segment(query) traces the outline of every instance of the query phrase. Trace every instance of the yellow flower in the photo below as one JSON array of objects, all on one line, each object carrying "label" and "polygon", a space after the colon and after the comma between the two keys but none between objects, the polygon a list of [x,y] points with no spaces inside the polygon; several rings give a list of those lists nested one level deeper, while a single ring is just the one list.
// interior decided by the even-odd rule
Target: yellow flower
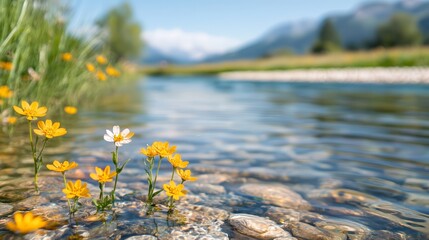
[{"label": "yellow flower", "polygon": [[96,60],[99,64],[103,64],[103,65],[107,63],[107,59],[102,55],[98,55],[96,56]]},{"label": "yellow flower", "polygon": [[143,148],[141,148],[140,153],[146,155],[148,157],[152,157],[152,158],[158,155],[157,151],[152,147],[151,146],[147,146],[147,149]]},{"label": "yellow flower", "polygon": [[110,76],[115,77],[119,77],[120,75],[120,73],[116,68],[109,66],[106,69],[106,73]]},{"label": "yellow flower", "polygon": [[183,183],[176,186],[177,185],[172,181],[171,180],[169,184],[165,184],[164,183],[163,188],[166,192],[167,196],[172,197],[176,200],[179,200],[179,198],[186,195],[187,191],[183,189],[184,187]]},{"label": "yellow flower", "polygon": [[78,180],[73,184],[72,180],[71,182],[70,180],[67,184],[66,188],[62,189],[63,193],[65,193],[67,198],[71,199],[76,198],[87,198],[91,197],[89,190],[87,187],[87,183],[84,183],[82,184],[81,180]]},{"label": "yellow flower", "polygon": [[13,106],[14,109],[18,114],[26,116],[28,120],[35,120],[39,117],[42,117],[46,115],[47,109],[46,107],[40,107],[39,109],[39,103],[36,101],[32,102],[31,105],[27,102],[26,101],[22,101],[21,104],[22,108],[21,108],[17,106]]},{"label": "yellow flower", "polygon": [[168,155],[168,160],[172,165],[175,168],[186,168],[189,163],[188,161],[182,161],[181,156],[180,154],[175,154],[174,156],[170,155],[169,157]]},{"label": "yellow flower", "polygon": [[105,81],[107,80],[107,76],[102,72],[104,71],[98,70],[96,73],[96,75],[97,79],[101,81]]},{"label": "yellow flower", "polygon": [[72,169],[77,167],[79,165],[75,162],[68,163],[70,162],[66,161],[62,162],[64,163],[60,163],[60,162],[56,160],[52,163],[54,164],[49,164],[46,166],[49,170],[59,172],[64,172]]},{"label": "yellow flower", "polygon": [[158,153],[158,155],[162,157],[162,158],[167,157],[173,154],[176,150],[176,146],[169,147],[169,143],[167,142],[155,142],[152,144],[152,148]]},{"label": "yellow flower", "polygon": [[13,64],[10,62],[0,62],[0,69],[2,69],[6,70],[11,71],[13,67]]},{"label": "yellow flower", "polygon": [[61,57],[62,57],[62,60],[67,61],[67,62],[72,60],[73,56],[70,52],[65,52],[67,53],[63,53]]},{"label": "yellow flower", "polygon": [[177,169],[177,172],[179,176],[180,176],[183,181],[196,181],[197,179],[196,177],[192,177],[191,175],[191,173],[192,175],[191,170],[189,170]]},{"label": "yellow flower", "polygon": [[11,125],[16,123],[17,119],[16,117],[7,117],[6,121],[9,125],[10,123]]},{"label": "yellow flower", "polygon": [[52,120],[49,119],[44,122],[43,121],[39,121],[38,124],[37,123],[39,129],[34,129],[34,131],[37,135],[44,136],[47,138],[50,138],[62,136],[66,134],[67,132],[65,128],[60,128],[60,123],[58,122],[52,123]]},{"label": "yellow flower", "polygon": [[11,91],[8,86],[0,86],[0,98],[8,98],[12,97],[13,93],[12,89]]},{"label": "yellow flower", "polygon": [[97,181],[100,183],[112,182],[114,176],[118,175],[117,174],[115,171],[111,173],[110,172],[110,166],[106,166],[104,170],[104,172],[101,168],[95,167],[96,173],[91,173],[90,176],[92,179]]},{"label": "yellow flower", "polygon": [[18,212],[14,214],[14,221],[11,221],[6,224],[6,227],[11,231],[18,233],[24,234],[35,231],[46,226],[48,224],[41,217],[32,215],[32,212],[28,212],[24,214]]},{"label": "yellow flower", "polygon": [[95,70],[95,66],[93,64],[89,63],[86,64],[86,69],[90,72],[94,72]]},{"label": "yellow flower", "polygon": [[77,109],[76,107],[70,106],[66,106],[64,109],[64,111],[68,114],[72,115],[76,114],[78,110]]}]

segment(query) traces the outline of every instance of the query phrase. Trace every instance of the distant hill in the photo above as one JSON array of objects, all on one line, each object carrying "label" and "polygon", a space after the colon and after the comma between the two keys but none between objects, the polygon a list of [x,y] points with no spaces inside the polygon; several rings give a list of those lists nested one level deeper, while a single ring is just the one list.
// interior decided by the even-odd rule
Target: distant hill
[{"label": "distant hill", "polygon": [[168,54],[163,53],[155,48],[151,46],[146,43],[145,46],[144,53],[141,59],[141,62],[150,65],[155,65],[163,63],[176,64],[184,64],[192,62],[189,58],[182,57],[181,55],[177,55],[177,54],[173,56]]},{"label": "distant hill", "polygon": [[[421,0],[403,0],[396,3],[374,2],[365,4],[351,12],[344,14],[328,16],[334,24],[341,38],[344,47],[360,47],[374,38],[377,27],[381,24],[389,19],[392,14],[399,12],[407,13],[414,16],[417,20],[424,33],[429,33],[429,2]],[[319,28],[321,23],[316,23],[308,21],[293,23],[286,23],[276,27],[255,41],[236,50],[225,54],[209,57],[203,60],[203,62],[213,62],[260,58],[274,53],[281,50],[289,50],[295,53],[301,54],[306,52],[310,49],[318,34]]]}]

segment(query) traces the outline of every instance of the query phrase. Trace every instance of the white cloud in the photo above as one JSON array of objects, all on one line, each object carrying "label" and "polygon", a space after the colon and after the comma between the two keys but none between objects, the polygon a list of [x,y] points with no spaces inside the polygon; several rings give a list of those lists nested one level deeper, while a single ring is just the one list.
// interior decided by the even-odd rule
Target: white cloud
[{"label": "white cloud", "polygon": [[213,54],[220,54],[239,46],[242,42],[235,39],[220,36],[216,36],[201,32],[187,32],[179,28],[174,29],[158,29],[150,31],[145,31],[143,35],[144,40],[150,45],[165,54],[184,57],[194,60],[198,60]]}]

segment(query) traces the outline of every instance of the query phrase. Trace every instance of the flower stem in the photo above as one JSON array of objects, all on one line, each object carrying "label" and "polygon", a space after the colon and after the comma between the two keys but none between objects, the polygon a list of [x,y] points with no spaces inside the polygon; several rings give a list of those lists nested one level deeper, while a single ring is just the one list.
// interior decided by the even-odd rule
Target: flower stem
[{"label": "flower stem", "polygon": [[153,190],[154,186],[149,183],[153,183],[153,168],[154,158],[153,158],[149,160],[148,159],[145,161],[149,162],[148,180],[149,189],[148,190],[147,198],[147,202],[150,206],[152,203],[152,198]]},{"label": "flower stem", "polygon": [[33,142],[32,127],[31,120],[28,120],[29,132],[29,137],[31,148],[34,164],[34,182],[36,193],[39,193],[38,182],[38,170],[36,154],[36,150]]},{"label": "flower stem", "polygon": [[115,169],[116,173],[117,173],[116,175],[113,189],[111,193],[112,202],[112,206],[114,206],[115,200],[115,193],[118,179],[119,175],[118,170],[118,148],[116,145],[115,155],[116,161],[114,161]]},{"label": "flower stem", "polygon": [[173,181],[175,170],[177,168],[173,167],[171,178],[170,182],[171,181]]},{"label": "flower stem", "polygon": [[160,169],[161,163],[163,158],[161,157],[159,157],[158,165],[157,168],[154,181],[153,186],[153,188],[155,188],[157,180],[158,174]]},{"label": "flower stem", "polygon": [[37,160],[39,160],[41,156],[43,151],[44,151],[44,149],[48,140],[48,138],[45,138],[43,142],[42,147],[40,151],[38,157],[37,155]]},{"label": "flower stem", "polygon": [[103,183],[99,183],[100,192],[99,199],[101,201],[103,199],[104,185]]},{"label": "flower stem", "polygon": [[[67,183],[66,179],[65,172],[62,172],[64,184],[65,188],[67,188]],[[70,215],[72,210],[70,200],[68,197],[67,199],[70,213]]]}]

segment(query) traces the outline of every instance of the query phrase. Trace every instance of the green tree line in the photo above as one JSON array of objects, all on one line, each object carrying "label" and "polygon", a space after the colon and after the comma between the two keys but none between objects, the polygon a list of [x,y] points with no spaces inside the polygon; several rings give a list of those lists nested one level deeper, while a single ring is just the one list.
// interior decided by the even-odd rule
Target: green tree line
[{"label": "green tree line", "polygon": [[[404,13],[397,13],[392,15],[388,21],[379,25],[375,32],[375,38],[363,44],[367,48],[372,48],[383,47],[387,48],[398,47],[415,46],[425,44],[429,44],[429,15],[418,22],[414,17]],[[322,24],[316,41],[313,45],[311,51],[314,53],[327,53],[342,50],[343,46],[334,24],[330,19],[326,19]]]}]

